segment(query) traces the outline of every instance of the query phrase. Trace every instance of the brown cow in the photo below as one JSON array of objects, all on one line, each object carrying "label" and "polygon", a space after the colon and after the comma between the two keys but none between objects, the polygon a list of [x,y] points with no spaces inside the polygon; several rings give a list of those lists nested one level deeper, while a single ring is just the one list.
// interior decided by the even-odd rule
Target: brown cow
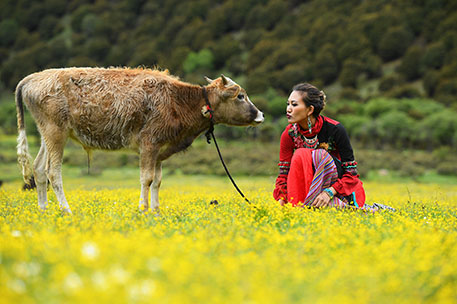
[{"label": "brown cow", "polygon": [[[61,172],[62,157],[65,144],[69,137],[80,143],[88,152],[94,149],[115,150],[126,148],[139,152],[140,158],[140,172],[141,192],[139,204],[140,209],[147,211],[149,207],[148,201],[149,189],[151,187],[151,209],[157,211],[159,206],[158,193],[161,182],[161,162],[173,154],[187,148],[197,136],[209,128],[210,122],[204,98],[202,87],[183,82],[164,71],[145,69],[105,68],[67,68],[63,69],[51,69],[29,75],[20,82],[16,89],[16,102],[19,133],[17,151],[25,182],[29,182],[34,174],[37,187],[39,208],[47,208],[47,178],[49,179],[61,207],[65,212],[72,213],[63,192]],[[228,78],[223,76],[214,80],[207,79],[210,83],[205,87],[213,112],[213,122],[237,126],[256,125],[264,121],[263,114],[250,101],[244,89]],[[41,147],[32,167],[25,131],[23,101],[34,118],[41,136]]]}]

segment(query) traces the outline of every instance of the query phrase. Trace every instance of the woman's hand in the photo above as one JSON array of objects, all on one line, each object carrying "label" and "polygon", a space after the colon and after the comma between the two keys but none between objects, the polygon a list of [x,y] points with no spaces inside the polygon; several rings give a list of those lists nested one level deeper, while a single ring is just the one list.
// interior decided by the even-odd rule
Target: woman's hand
[{"label": "woman's hand", "polygon": [[[312,206],[317,208],[329,206],[331,199],[329,195],[324,191],[317,196],[311,205]],[[335,193],[335,191],[332,187],[328,188],[334,193]]]},{"label": "woman's hand", "polygon": [[283,206],[286,204],[286,201],[282,199],[281,199],[278,201],[282,207]]}]

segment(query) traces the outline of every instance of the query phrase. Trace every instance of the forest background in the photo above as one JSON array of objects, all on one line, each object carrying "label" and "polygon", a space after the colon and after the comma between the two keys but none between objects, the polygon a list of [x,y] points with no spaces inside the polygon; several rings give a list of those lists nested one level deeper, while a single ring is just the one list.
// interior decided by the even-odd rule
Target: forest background
[{"label": "forest background", "polygon": [[[26,75],[48,68],[80,66],[101,66],[155,67],[165,69],[191,83],[204,84],[204,74],[214,79],[223,73],[245,87],[251,99],[266,115],[266,122],[257,128],[216,127],[216,135],[220,137],[224,156],[234,174],[274,176],[277,172],[280,134],[287,124],[285,113],[286,100],[292,86],[300,82],[309,82],[326,91],[328,104],[323,114],[342,122],[349,132],[362,177],[412,178],[417,180],[442,176],[448,179],[457,174],[457,3],[451,0],[344,1],[331,0],[289,1],[274,0],[214,1],[78,0],[1,0],[0,5],[0,164],[3,181],[17,178],[15,139],[17,133],[14,94],[15,85]],[[204,174],[224,174],[213,148],[202,139],[196,141],[188,152],[173,157],[163,165],[167,173]],[[125,152],[113,153],[95,152],[90,175],[97,175],[109,167],[134,167],[138,165],[138,156]],[[69,142],[65,155],[64,164],[81,168],[81,174],[88,174],[85,151]],[[37,151],[39,140],[32,118],[27,116],[27,129],[33,151]]]}]

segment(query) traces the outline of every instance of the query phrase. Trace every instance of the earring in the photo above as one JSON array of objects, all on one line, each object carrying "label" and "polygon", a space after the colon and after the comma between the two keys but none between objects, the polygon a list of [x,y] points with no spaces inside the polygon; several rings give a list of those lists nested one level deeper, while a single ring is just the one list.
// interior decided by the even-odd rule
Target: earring
[{"label": "earring", "polygon": [[312,126],[311,121],[308,115],[308,125],[310,135],[312,131]]}]

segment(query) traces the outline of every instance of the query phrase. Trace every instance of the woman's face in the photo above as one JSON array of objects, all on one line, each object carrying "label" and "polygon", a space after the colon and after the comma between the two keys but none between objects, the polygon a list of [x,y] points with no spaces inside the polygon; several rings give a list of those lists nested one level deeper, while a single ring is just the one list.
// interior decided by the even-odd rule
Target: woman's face
[{"label": "woman's face", "polygon": [[288,99],[287,104],[286,113],[289,124],[295,123],[306,122],[308,117],[312,112],[314,108],[311,106],[307,107],[302,99],[302,92],[296,91],[292,91]]}]

